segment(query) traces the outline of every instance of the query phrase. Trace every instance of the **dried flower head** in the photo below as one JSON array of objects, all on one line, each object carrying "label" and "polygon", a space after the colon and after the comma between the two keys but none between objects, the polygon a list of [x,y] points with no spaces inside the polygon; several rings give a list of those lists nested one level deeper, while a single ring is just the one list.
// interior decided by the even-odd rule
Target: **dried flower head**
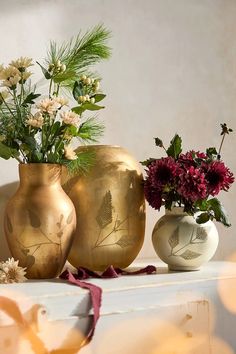
[{"label": "dried flower head", "polygon": [[26,268],[23,268],[18,265],[19,261],[15,261],[14,258],[10,258],[5,262],[1,262],[0,265],[0,283],[12,283],[16,282],[18,283],[23,282],[27,280],[25,276],[26,272]]}]

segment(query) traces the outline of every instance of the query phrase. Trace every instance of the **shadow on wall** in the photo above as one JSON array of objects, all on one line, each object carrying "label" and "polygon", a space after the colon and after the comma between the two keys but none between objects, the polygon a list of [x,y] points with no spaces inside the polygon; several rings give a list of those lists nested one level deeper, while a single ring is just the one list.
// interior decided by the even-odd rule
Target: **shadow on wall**
[{"label": "shadow on wall", "polygon": [[10,197],[15,193],[18,187],[18,182],[12,182],[14,183],[7,184],[0,187],[0,261],[2,260],[6,260],[7,258],[11,256],[10,253],[5,236],[3,226],[3,219],[5,206]]}]

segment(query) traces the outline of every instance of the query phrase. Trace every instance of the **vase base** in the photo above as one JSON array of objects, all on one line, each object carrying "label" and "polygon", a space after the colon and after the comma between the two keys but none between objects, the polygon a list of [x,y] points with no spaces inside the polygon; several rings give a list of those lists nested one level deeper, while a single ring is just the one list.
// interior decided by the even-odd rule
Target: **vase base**
[{"label": "vase base", "polygon": [[200,267],[188,266],[168,265],[169,272],[170,271],[196,271],[200,270]]}]

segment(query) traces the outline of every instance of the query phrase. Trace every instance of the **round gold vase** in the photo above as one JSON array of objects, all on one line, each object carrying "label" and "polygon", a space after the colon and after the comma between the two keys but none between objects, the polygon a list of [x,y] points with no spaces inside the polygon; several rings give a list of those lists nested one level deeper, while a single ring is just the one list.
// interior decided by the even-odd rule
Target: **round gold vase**
[{"label": "round gold vase", "polygon": [[7,204],[4,219],[4,228],[10,250],[14,258],[19,261],[19,265],[23,267],[27,267],[27,277],[37,279],[53,278],[59,275],[66,261],[71,244],[76,224],[76,216],[73,204],[62,188],[61,185],[61,166],[56,164],[37,163],[33,164],[19,164],[20,183],[19,187],[15,195],[11,198]]},{"label": "round gold vase", "polygon": [[143,244],[145,228],[145,203],[143,191],[142,175],[138,164],[130,154],[123,148],[116,146],[95,145],[95,146],[80,147],[77,151],[93,151],[95,155],[95,163],[88,173],[84,176],[69,177],[68,175],[63,177],[63,187],[73,202],[75,206],[77,217],[77,226],[75,236],[69,256],[68,260],[75,267],[82,266],[94,270],[104,270],[110,265],[123,268],[128,266],[137,256]]}]

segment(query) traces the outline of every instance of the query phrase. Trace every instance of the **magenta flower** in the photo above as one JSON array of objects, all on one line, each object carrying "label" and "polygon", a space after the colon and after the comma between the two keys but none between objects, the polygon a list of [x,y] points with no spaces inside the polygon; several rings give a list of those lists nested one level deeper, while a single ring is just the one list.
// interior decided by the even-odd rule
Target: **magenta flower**
[{"label": "magenta flower", "polygon": [[201,169],[191,166],[186,170],[183,169],[179,176],[178,187],[177,191],[183,198],[187,200],[192,202],[196,202],[198,200],[206,198],[207,194],[207,190],[205,176]]},{"label": "magenta flower", "polygon": [[149,167],[147,172],[148,174],[149,181],[152,187],[156,188],[157,189],[162,189],[165,185],[172,184],[177,173],[178,167],[177,163],[175,161],[172,157],[165,157],[167,158],[162,158],[154,161]]},{"label": "magenta flower", "polygon": [[151,182],[150,184],[150,179],[147,179],[144,184],[144,193],[145,197],[149,204],[149,205],[155,209],[160,210],[160,209],[162,205],[162,190],[160,190],[152,186]]},{"label": "magenta flower", "polygon": [[234,182],[234,178],[233,174],[225,165],[222,161],[212,161],[210,164],[205,166],[206,170],[206,178],[208,185],[208,193],[213,196],[217,195],[221,190],[227,191],[230,187],[230,185]]}]

